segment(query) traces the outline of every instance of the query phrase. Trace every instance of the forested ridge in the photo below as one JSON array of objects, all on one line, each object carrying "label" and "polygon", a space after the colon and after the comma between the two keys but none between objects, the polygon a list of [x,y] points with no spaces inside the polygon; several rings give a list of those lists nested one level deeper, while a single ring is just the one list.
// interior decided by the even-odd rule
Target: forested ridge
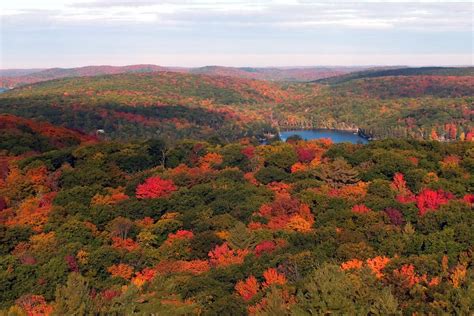
[{"label": "forested ridge", "polygon": [[353,72],[343,75],[334,76],[317,80],[316,82],[332,84],[336,84],[346,82],[352,80],[366,78],[384,77],[393,76],[412,76],[416,75],[449,76],[474,76],[474,67],[413,67],[409,68],[403,67],[402,68],[380,69],[372,69]]},{"label": "forested ridge", "polygon": [[[318,128],[360,128],[368,135],[375,138],[406,137],[418,139],[447,141],[473,139],[473,109],[474,83],[468,67],[448,69],[422,70],[410,69],[409,75],[397,76],[383,76],[354,79],[335,84],[272,82],[241,78],[170,72],[141,73],[59,79],[22,87],[0,94],[0,111],[29,118],[43,120],[91,134],[102,128],[110,138],[142,138],[152,137],[173,138],[176,133],[182,138],[195,136],[204,139],[211,136],[232,140],[251,133],[255,123],[266,126],[263,130],[275,133],[270,127],[277,128],[282,124],[298,126],[309,125]],[[215,122],[224,121],[224,128],[216,129]],[[464,75],[453,75],[454,70]],[[193,109],[181,111],[180,107]]]},{"label": "forested ridge", "polygon": [[279,68],[230,67],[218,66],[207,66],[194,68],[178,67],[168,67],[146,64],[138,64],[140,65],[118,66],[89,66],[73,68],[26,69],[8,69],[0,70],[0,88],[12,88],[34,83],[63,78],[72,77],[99,76],[101,75],[127,73],[146,73],[164,71],[170,71],[184,73],[226,76],[241,78],[282,81],[308,81],[335,76],[348,73],[355,70],[365,69],[362,67],[299,67],[293,68],[289,67]]}]

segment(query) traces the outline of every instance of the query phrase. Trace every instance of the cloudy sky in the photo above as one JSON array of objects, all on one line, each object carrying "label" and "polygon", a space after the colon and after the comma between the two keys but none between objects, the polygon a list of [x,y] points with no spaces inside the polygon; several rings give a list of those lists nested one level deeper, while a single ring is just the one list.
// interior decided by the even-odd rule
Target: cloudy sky
[{"label": "cloudy sky", "polygon": [[191,66],[214,65],[245,66],[373,65],[467,65],[473,63],[473,4],[469,2],[439,1],[359,1],[259,0],[31,0],[13,0],[0,3],[1,29],[0,68],[61,67],[106,64],[118,65],[148,63],[171,66]]}]

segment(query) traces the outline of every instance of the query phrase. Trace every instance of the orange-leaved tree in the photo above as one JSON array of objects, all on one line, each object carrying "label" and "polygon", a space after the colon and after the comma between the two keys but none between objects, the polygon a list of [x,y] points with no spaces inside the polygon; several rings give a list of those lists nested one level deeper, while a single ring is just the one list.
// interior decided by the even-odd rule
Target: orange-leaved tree
[{"label": "orange-leaved tree", "polygon": [[283,285],[287,283],[287,281],[285,275],[278,272],[276,268],[270,268],[263,272],[264,279],[266,280],[262,283],[263,287],[268,287],[272,285]]},{"label": "orange-leaved tree", "polygon": [[250,300],[258,293],[259,289],[259,284],[257,280],[254,276],[249,276],[245,281],[241,280],[236,283],[235,289],[240,296],[246,301]]},{"label": "orange-leaved tree", "polygon": [[227,266],[235,264],[242,264],[246,255],[250,252],[247,250],[238,249],[236,250],[230,249],[227,243],[223,243],[222,245],[216,245],[216,247],[208,253],[209,261],[212,266],[221,267]]},{"label": "orange-leaved tree", "polygon": [[113,277],[117,277],[122,278],[128,280],[132,277],[133,273],[133,268],[130,266],[126,264],[121,263],[117,265],[113,265],[107,268],[107,270]]}]

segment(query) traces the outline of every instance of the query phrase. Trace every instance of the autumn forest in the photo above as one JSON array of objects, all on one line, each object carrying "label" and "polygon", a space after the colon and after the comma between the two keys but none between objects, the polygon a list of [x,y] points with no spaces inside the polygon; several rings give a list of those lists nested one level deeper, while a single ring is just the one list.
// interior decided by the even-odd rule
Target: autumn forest
[{"label": "autumn forest", "polygon": [[[150,65],[119,67],[89,67],[3,74],[0,84],[8,90],[0,94],[0,316],[71,315],[464,315],[474,312],[474,67],[370,67],[257,68],[208,67],[196,68],[167,68]],[[309,129],[353,130],[371,141],[367,144],[337,143],[329,139],[278,138],[282,129]]]}]

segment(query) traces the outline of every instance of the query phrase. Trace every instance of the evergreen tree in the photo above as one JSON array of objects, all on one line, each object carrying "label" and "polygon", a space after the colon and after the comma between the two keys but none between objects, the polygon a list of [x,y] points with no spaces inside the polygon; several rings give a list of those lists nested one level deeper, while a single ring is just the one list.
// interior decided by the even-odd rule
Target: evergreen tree
[{"label": "evergreen tree", "polygon": [[55,301],[54,315],[68,315],[73,316],[88,315],[93,313],[93,302],[90,293],[90,288],[87,280],[78,273],[72,272],[74,273],[69,274],[66,285],[62,286],[58,286],[56,290]]},{"label": "evergreen tree", "polygon": [[323,165],[317,172],[316,175],[318,178],[328,183],[332,187],[339,188],[345,185],[357,183],[358,179],[358,172],[351,167],[343,158],[338,158],[331,163]]}]

